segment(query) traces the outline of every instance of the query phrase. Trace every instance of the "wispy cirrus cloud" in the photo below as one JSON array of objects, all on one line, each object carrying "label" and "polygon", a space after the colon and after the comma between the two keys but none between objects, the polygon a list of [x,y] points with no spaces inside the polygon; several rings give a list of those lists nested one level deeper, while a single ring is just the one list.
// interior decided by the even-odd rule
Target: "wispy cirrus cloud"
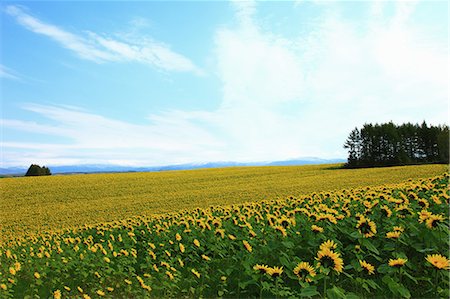
[{"label": "wispy cirrus cloud", "polygon": [[16,80],[21,80],[20,76],[16,71],[12,70],[12,69],[0,64],[0,78]]},{"label": "wispy cirrus cloud", "polygon": [[136,62],[146,64],[162,70],[181,72],[192,72],[199,75],[204,73],[202,70],[186,57],[171,50],[169,46],[161,42],[148,38],[141,38],[138,40],[123,40],[90,32],[83,34],[75,34],[67,31],[55,25],[43,21],[31,15],[23,8],[19,6],[10,5],[6,7],[6,13],[15,18],[20,25],[33,32],[50,38],[65,48],[72,51],[81,58],[99,63],[104,62]]}]

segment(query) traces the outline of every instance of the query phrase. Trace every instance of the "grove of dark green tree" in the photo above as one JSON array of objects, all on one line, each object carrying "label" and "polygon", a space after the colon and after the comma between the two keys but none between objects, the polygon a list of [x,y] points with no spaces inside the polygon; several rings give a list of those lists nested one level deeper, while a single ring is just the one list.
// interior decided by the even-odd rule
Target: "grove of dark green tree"
[{"label": "grove of dark green tree", "polygon": [[32,164],[27,171],[25,175],[26,176],[38,176],[51,175],[51,173],[50,169],[45,166],[42,167],[38,165],[34,164]]},{"label": "grove of dark green tree", "polygon": [[365,124],[361,129],[355,128],[349,135],[343,147],[348,149],[348,158],[345,168],[373,167],[433,163],[449,164],[449,129],[448,125],[428,126],[425,121],[421,125],[408,123],[400,125],[396,125],[392,122],[381,124]]}]

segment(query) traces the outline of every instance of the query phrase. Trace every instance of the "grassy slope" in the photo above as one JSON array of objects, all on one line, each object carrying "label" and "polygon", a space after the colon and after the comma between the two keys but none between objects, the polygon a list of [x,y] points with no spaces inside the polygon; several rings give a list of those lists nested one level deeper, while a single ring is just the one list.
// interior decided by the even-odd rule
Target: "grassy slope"
[{"label": "grassy slope", "polygon": [[266,167],[246,167],[148,173],[99,174],[41,177],[9,178],[0,180],[0,235],[6,238],[28,232],[55,229],[121,219],[136,215],[165,213],[182,209],[243,202],[305,194],[317,191],[328,191],[349,188],[397,183],[405,180],[438,175],[448,169],[448,165],[431,165],[345,170],[332,169],[331,165],[312,165],[314,166]]}]

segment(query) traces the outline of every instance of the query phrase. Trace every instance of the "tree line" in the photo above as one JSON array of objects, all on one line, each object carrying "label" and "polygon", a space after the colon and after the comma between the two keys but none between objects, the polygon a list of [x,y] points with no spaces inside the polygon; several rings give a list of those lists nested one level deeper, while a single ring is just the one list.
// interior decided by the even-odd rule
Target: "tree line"
[{"label": "tree line", "polygon": [[400,125],[396,125],[392,122],[381,124],[365,124],[361,129],[355,128],[349,135],[343,147],[348,149],[348,160],[345,167],[350,168],[403,165],[427,163],[449,163],[449,129],[448,125],[428,126],[425,121],[421,125],[408,123]]},{"label": "tree line", "polygon": [[27,171],[25,175],[26,176],[38,176],[51,175],[51,172],[49,168],[45,166],[42,167],[38,165],[34,164],[32,164]]}]

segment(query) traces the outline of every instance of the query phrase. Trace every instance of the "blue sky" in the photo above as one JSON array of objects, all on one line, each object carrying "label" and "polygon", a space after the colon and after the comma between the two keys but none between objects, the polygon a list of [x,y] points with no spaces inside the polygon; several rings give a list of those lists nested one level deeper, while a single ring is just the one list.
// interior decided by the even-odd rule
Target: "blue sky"
[{"label": "blue sky", "polygon": [[1,166],[27,166],[32,163],[51,165],[85,164],[154,165],[215,161],[262,161],[291,159],[301,157],[346,158],[346,153],[342,146],[349,132],[367,122],[428,122],[432,124],[448,124],[449,111],[448,100],[448,3],[444,1],[302,1],[274,2],[232,1],[122,2],[41,2],[37,1],[17,2],[3,1],[0,5],[1,27]]}]

